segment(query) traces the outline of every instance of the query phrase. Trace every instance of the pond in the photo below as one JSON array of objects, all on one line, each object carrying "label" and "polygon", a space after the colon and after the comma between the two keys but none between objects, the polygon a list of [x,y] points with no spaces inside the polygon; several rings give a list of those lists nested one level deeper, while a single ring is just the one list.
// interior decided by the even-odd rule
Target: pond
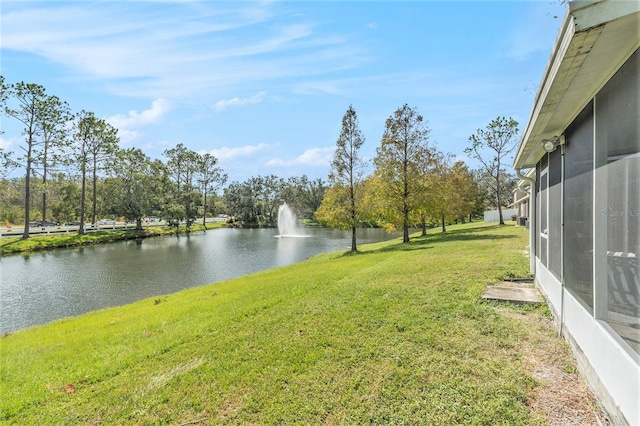
[{"label": "pond", "polygon": [[[10,256],[0,258],[0,333],[10,332],[58,319],[108,307],[131,303],[145,298],[172,293],[183,289],[225,280],[251,273],[297,262],[319,253],[350,249],[351,233],[321,228],[305,228],[306,237],[296,238],[275,238],[279,232],[275,229],[228,229],[224,228],[174,237],[158,237],[137,241],[126,241],[79,248],[51,250],[47,252]],[[397,237],[379,229],[358,229],[358,244],[381,241]]]}]

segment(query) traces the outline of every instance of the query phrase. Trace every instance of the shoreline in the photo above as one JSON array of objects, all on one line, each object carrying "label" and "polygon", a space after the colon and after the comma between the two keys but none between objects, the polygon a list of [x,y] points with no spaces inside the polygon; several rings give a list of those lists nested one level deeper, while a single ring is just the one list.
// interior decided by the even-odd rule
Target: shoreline
[{"label": "shoreline", "polygon": [[83,247],[91,245],[164,236],[172,236],[226,227],[226,223],[213,223],[206,226],[194,223],[187,232],[186,226],[182,226],[178,229],[167,227],[149,227],[141,231],[133,229],[113,229],[93,231],[80,235],[76,232],[43,234],[36,234],[25,240],[18,236],[3,237],[0,241],[0,257],[65,248]]}]

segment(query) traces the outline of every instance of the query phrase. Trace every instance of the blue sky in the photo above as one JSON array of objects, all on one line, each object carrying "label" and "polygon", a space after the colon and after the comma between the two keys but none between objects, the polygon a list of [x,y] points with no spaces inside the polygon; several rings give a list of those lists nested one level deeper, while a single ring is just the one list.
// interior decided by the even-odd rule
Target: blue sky
[{"label": "blue sky", "polygon": [[[441,151],[456,155],[473,167],[478,166],[463,155],[469,136],[498,116],[513,116],[524,127],[565,11],[560,1],[349,1],[65,1],[1,1],[1,72],[7,83],[22,81],[43,85],[49,93],[67,101],[73,111],[90,110],[119,129],[122,148],[138,147],[153,158],[161,158],[164,150],[180,143],[195,151],[213,153],[232,181],[273,173],[284,178],[303,175],[326,180],[342,117],[350,104],[354,106],[366,141],[361,154],[371,160],[381,139],[386,118],[405,103],[417,108],[430,124],[432,143]],[[11,119],[3,118],[0,146],[15,151],[20,140],[20,129]]]}]

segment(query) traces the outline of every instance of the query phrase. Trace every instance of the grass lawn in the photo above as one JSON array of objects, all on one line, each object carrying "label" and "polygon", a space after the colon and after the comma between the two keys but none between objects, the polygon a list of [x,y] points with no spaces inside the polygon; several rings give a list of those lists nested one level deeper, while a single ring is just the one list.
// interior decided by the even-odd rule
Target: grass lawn
[{"label": "grass lawn", "polygon": [[515,315],[548,316],[547,307],[501,307],[479,300],[485,286],[506,277],[528,275],[528,259],[521,254],[527,244],[527,232],[523,227],[471,224],[450,227],[445,235],[434,229],[425,237],[414,236],[408,245],[395,241],[361,246],[360,254],[334,253],[316,256],[301,263],[64,320],[0,337],[0,421],[21,424],[182,424],[199,422],[203,424],[544,424],[544,419],[529,404],[538,384],[522,365],[526,354],[521,342],[534,339],[543,347],[558,338],[552,332],[536,330],[499,312],[506,309]]}]

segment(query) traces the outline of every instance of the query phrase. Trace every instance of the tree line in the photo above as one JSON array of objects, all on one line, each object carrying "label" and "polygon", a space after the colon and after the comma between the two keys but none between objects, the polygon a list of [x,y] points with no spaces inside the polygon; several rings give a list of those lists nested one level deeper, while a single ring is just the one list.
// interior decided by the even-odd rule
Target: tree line
[{"label": "tree line", "polygon": [[[403,242],[409,242],[409,227],[420,226],[425,236],[428,223],[439,223],[445,232],[447,222],[461,220],[483,212],[487,195],[494,196],[499,210],[505,199],[501,194],[512,189],[504,180],[508,175],[503,167],[504,157],[514,149],[518,123],[514,120],[500,117],[492,121],[486,129],[481,129],[469,138],[470,145],[465,152],[479,160],[484,167],[474,173],[461,161],[454,162],[451,155],[440,152],[430,139],[430,129],[427,122],[417,109],[406,104],[399,108],[386,120],[384,133],[373,160],[374,170],[370,176],[364,176],[365,163],[359,151],[366,140],[360,131],[356,111],[350,106],[343,117],[340,135],[337,141],[329,177],[330,186],[316,215],[320,223],[345,230],[351,230],[352,238],[351,251],[357,251],[357,229],[363,221],[372,221],[392,231],[398,230],[403,232]],[[500,210],[500,224],[504,223]]]},{"label": "tree line", "polygon": [[[88,110],[72,113],[67,103],[47,93],[43,86],[24,83],[7,84],[0,75],[0,103],[4,117],[20,122],[23,138],[14,152],[0,150],[3,166],[0,177],[0,220],[25,226],[23,238],[29,238],[29,222],[35,219],[77,223],[82,234],[86,222],[95,223],[99,217],[106,216],[134,221],[139,230],[145,217],[160,217],[176,227],[184,219],[188,227],[195,219],[225,213],[242,226],[272,225],[276,223],[278,206],[285,200],[300,218],[320,221],[323,225],[352,230],[352,249],[356,250],[355,228],[365,223],[383,226],[390,230],[401,229],[408,242],[408,227],[440,224],[468,218],[484,211],[489,199],[509,190],[512,179],[498,166],[498,187],[490,180],[495,174],[469,170],[466,165],[439,151],[430,143],[428,125],[416,109],[403,105],[388,120],[374,162],[374,173],[365,177],[366,165],[359,152],[365,139],[359,129],[355,110],[350,106],[344,117],[328,182],[303,176],[284,179],[273,175],[252,177],[243,182],[227,182],[228,178],[213,155],[190,150],[181,143],[163,152],[163,159],[152,159],[138,148],[123,149],[119,145],[118,130]],[[22,170],[21,177],[8,177],[9,171]],[[478,152],[483,140],[474,147]]]},{"label": "tree line", "polygon": [[[84,233],[85,222],[96,223],[99,214],[107,214],[137,222],[137,229],[142,229],[142,217],[159,214],[174,224],[185,218],[189,219],[207,211],[207,197],[225,183],[227,177],[217,165],[217,159],[209,154],[200,154],[185,147],[181,144],[164,152],[167,161],[153,160],[138,148],[122,149],[119,145],[118,130],[88,110],[73,114],[67,104],[54,95],[47,94],[43,86],[23,82],[7,85],[0,76],[0,99],[4,116],[20,122],[23,139],[18,146],[18,152],[2,152],[4,174],[10,169],[20,169],[25,172],[19,181],[23,190],[15,188],[16,181],[3,177],[3,220],[24,223],[23,238],[28,238],[31,218],[39,216],[43,222],[47,221],[51,204],[57,222],[77,221],[80,235]],[[22,199],[21,208],[15,209],[15,197],[18,193]],[[35,215],[32,211],[35,198],[39,199]],[[21,220],[15,216],[19,211],[22,215]],[[55,192],[56,196],[50,201],[49,196]]]}]

